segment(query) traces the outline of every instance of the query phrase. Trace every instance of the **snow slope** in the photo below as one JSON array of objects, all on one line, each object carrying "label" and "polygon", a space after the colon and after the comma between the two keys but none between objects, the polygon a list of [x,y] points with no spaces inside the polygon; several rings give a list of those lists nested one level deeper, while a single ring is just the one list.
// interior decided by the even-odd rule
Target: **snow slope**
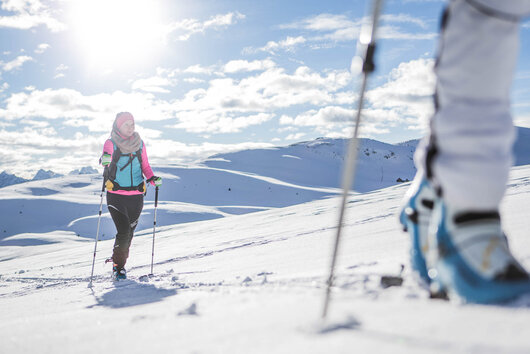
[{"label": "snow slope", "polygon": [[[263,176],[271,177],[297,185],[327,187],[339,187],[341,183],[342,170],[348,142],[346,139],[319,138],[315,140],[293,144],[289,146],[270,149],[256,149],[216,155],[205,161],[205,165],[231,170],[248,172]],[[357,174],[353,189],[360,192],[371,191],[395,185],[398,179],[405,181],[412,180],[416,172],[413,162],[413,155],[419,141],[413,140],[397,144],[389,144],[370,139],[360,139]],[[517,137],[513,150],[515,166],[530,164],[530,128],[516,127]]]},{"label": "snow slope", "polygon": [[[0,353],[147,353],[513,353],[530,353],[530,296],[499,306],[462,305],[428,298],[427,293],[417,286],[409,269],[407,236],[399,230],[396,214],[407,183],[385,189],[354,195],[349,202],[336,282],[328,320],[322,323],[319,319],[337,216],[339,197],[320,199],[296,205],[205,221],[160,227],[157,234],[153,277],[146,277],[150,270],[152,234],[148,229],[134,238],[128,265],[130,280],[116,283],[109,282],[110,268],[102,263],[112,248],[112,240],[101,241],[98,246],[93,289],[87,288],[92,259],[93,242],[67,231],[21,234],[5,238],[0,249]],[[513,168],[508,194],[501,208],[512,249],[525,266],[530,269],[529,209],[530,166]],[[384,289],[379,284],[381,274],[398,274],[404,264],[404,286]],[[71,203],[83,203],[66,190],[56,200],[72,198]],[[41,240],[39,245],[16,244],[26,239]],[[38,200],[28,195],[28,203]],[[32,190],[33,194],[50,192]]]},{"label": "snow slope", "polygon": [[[169,225],[186,222],[212,219],[302,203],[336,194],[336,188],[316,188],[293,185],[282,181],[235,171],[227,171],[203,166],[187,167],[156,167],[156,173],[164,178],[164,183],[160,190],[157,214],[157,225]],[[0,239],[25,232],[42,233],[58,230],[71,231],[82,237],[95,238],[102,183],[102,176],[92,175],[72,175],[41,181],[36,181],[0,188],[0,213],[2,220],[0,227]],[[154,189],[149,186],[142,215],[137,230],[149,228],[153,225]],[[101,235],[103,239],[114,238],[115,228],[107,209],[105,197],[101,225]]]},{"label": "snow slope", "polygon": [[[299,185],[325,187],[339,187],[341,183],[342,170],[347,149],[348,140],[340,139],[320,138],[313,141],[297,143],[289,146],[270,149],[256,149],[216,155],[205,161],[205,165],[232,170],[250,172],[258,175],[271,177],[284,181]],[[398,178],[412,180],[415,173],[412,157],[414,152],[414,145],[392,145],[369,139],[361,139],[360,144],[357,174],[354,190],[364,192],[395,185]]]}]

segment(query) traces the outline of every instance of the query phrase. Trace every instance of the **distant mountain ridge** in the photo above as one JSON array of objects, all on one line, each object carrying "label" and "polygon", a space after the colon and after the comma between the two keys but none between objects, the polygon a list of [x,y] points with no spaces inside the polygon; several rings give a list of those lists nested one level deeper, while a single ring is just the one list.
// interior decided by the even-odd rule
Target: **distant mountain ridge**
[{"label": "distant mountain ridge", "polygon": [[[32,181],[44,180],[57,177],[61,177],[65,175],[56,173],[50,170],[39,169],[35,175],[32,179],[27,179],[8,173],[4,171],[0,173],[0,188],[16,184]],[[92,174],[99,172],[94,168],[87,166],[70,172],[69,174],[71,175]]]},{"label": "distant mountain ridge", "polygon": [[6,186],[27,182],[28,180],[25,179],[12,174],[8,173],[4,171],[0,173],[0,188]]},{"label": "distant mountain ridge", "polygon": [[[206,160],[204,164],[211,167],[244,172],[275,178],[285,182],[301,185],[316,187],[340,187],[343,164],[347,149],[348,139],[319,138],[315,140],[300,142],[287,146],[268,149],[256,149],[215,155]],[[356,181],[352,189],[361,192],[365,192],[387,187],[400,182],[406,182],[412,180],[416,171],[413,161],[413,155],[420,140],[416,139],[396,144],[389,144],[371,139],[360,139]],[[514,148],[514,166],[530,164],[530,128],[517,127],[517,138]]]},{"label": "distant mountain ridge", "polygon": [[[348,146],[348,139],[317,138],[316,140],[296,143],[288,146],[269,149],[257,149],[214,155],[203,163],[209,167],[245,172],[273,178],[289,183],[311,187],[339,188],[344,161]],[[412,158],[414,151],[414,147],[406,145],[393,145],[370,139],[361,139],[358,158],[357,180],[353,189],[360,192],[383,188],[396,184],[398,180],[404,181],[411,180],[415,172]]]},{"label": "distant mountain ridge", "polygon": [[[274,178],[285,182],[312,187],[340,187],[340,181],[345,154],[347,149],[348,139],[318,138],[314,140],[299,142],[287,146],[264,149],[241,150],[237,152],[216,154],[206,159],[203,164],[209,167],[256,174],[262,176]],[[413,162],[413,154],[419,142],[417,139],[395,144],[390,144],[371,139],[360,139],[360,145],[356,183],[353,189],[362,192],[388,187],[397,183],[411,180],[416,172]],[[517,137],[514,147],[514,166],[530,164],[530,128],[517,127]],[[31,181],[63,176],[52,171],[47,171],[40,169],[32,180],[18,177],[4,172],[0,173],[0,187]],[[96,174],[100,172],[92,167],[84,167],[69,173],[74,175],[81,174]]]}]

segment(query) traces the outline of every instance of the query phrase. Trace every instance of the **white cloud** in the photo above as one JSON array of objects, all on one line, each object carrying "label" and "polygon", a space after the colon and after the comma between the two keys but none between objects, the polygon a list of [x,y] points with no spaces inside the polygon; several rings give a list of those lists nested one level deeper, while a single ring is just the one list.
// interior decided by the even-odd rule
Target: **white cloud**
[{"label": "white cloud", "polygon": [[[290,132],[298,132],[298,128],[293,126],[282,126],[282,127],[277,129],[276,131],[279,133]],[[282,115],[282,116],[280,119],[280,121],[293,119],[286,115]]]},{"label": "white cloud", "polygon": [[415,32],[413,33],[404,31],[397,27],[393,26],[382,26],[378,31],[378,37],[382,39],[388,39],[411,40],[431,40],[437,37],[439,33],[431,32]]},{"label": "white cloud", "polygon": [[57,135],[56,131],[50,127],[42,127],[38,126],[31,126],[15,131],[0,131],[0,144],[6,146],[33,149],[40,152],[36,152],[38,155],[55,151],[61,150],[65,151],[71,149],[81,147],[84,143],[76,139],[66,139]]},{"label": "white cloud", "polygon": [[73,120],[79,125],[84,125],[91,131],[100,132],[110,130],[116,112],[125,111],[133,112],[135,119],[139,122],[146,120],[157,120],[166,119],[170,113],[166,111],[169,107],[168,103],[160,100],[156,100],[152,94],[135,92],[131,93],[125,93],[117,91],[110,94],[84,95],[73,89],[46,89],[27,92],[12,93],[5,101],[5,108],[0,108],[0,117],[9,120],[18,120],[26,118],[60,119],[69,121]]},{"label": "white cloud", "polygon": [[1,84],[0,87],[0,93],[1,93],[8,89],[9,88],[9,84],[6,82],[5,82]]},{"label": "white cloud", "polygon": [[269,41],[265,46],[257,49],[247,48],[243,49],[245,53],[251,53],[261,51],[268,52],[273,54],[280,50],[284,50],[288,52],[294,51],[295,47],[308,41],[302,36],[292,37],[288,36],[287,38],[278,42],[273,41]]},{"label": "white cloud", "polygon": [[175,82],[166,78],[160,77],[152,77],[145,79],[140,79],[133,82],[132,87],[133,90],[140,90],[145,92],[162,93],[167,93],[171,91],[163,87],[171,86],[175,86]]},{"label": "white cloud", "polygon": [[224,65],[223,70],[226,73],[246,72],[257,71],[261,71],[275,67],[276,65],[273,60],[267,59],[265,60],[255,60],[251,62],[244,60],[234,60],[230,61]]},{"label": "white cloud", "polygon": [[[35,120],[28,119],[24,119],[20,121],[21,124],[25,124],[30,126],[34,128],[41,128],[41,129],[50,127],[49,121]],[[41,131],[43,134],[51,136],[52,135],[56,135],[56,130],[51,130],[53,131],[48,131],[48,134],[45,134],[44,131]]]},{"label": "white cloud", "polygon": [[408,23],[416,25],[424,29],[428,28],[427,27],[427,23],[423,20],[419,18],[414,17],[407,14],[383,14],[380,19],[382,22],[395,23]]},{"label": "white cloud", "polygon": [[201,64],[198,64],[190,66],[183,71],[183,73],[198,74],[208,75],[212,75],[216,72],[216,67],[214,66],[205,67],[200,65]]},{"label": "white cloud", "polygon": [[53,32],[61,31],[66,29],[65,25],[54,17],[53,11],[39,0],[4,0],[2,2],[1,9],[7,12],[14,13],[9,16],[0,16],[0,27],[5,27],[26,30],[43,25]]},{"label": "white cloud", "polygon": [[[100,132],[108,130],[116,112],[125,110],[133,112],[139,123],[145,120],[175,119],[170,128],[182,129],[197,134],[212,134],[240,132],[246,128],[263,124],[278,115],[283,128],[305,126],[332,133],[349,125],[355,114],[354,105],[357,94],[349,89],[352,81],[352,75],[346,70],[327,70],[319,73],[303,65],[290,73],[279,67],[271,59],[259,61],[232,61],[217,67],[194,66],[178,73],[209,73],[224,74],[218,70],[224,70],[227,74],[240,73],[251,70],[263,70],[238,79],[228,77],[214,78],[203,87],[191,89],[179,98],[160,99],[148,92],[168,92],[167,88],[176,83],[175,71],[161,69],[156,71],[162,75],[133,81],[131,94],[118,91],[108,94],[88,95],[69,89],[28,90],[12,94],[4,100],[4,107],[0,109],[0,117],[9,120],[19,120],[25,118],[63,119],[66,125],[87,127],[91,131]],[[380,131],[385,127],[406,123],[411,129],[422,129],[432,113],[432,96],[434,85],[433,60],[420,59],[401,64],[390,73],[388,82],[367,92],[364,115],[367,126],[366,131]],[[284,109],[294,110],[294,114],[285,114]],[[190,82],[197,80],[189,77]],[[304,109],[300,114],[295,112]]]},{"label": "white cloud", "polygon": [[50,49],[50,45],[46,43],[42,43],[37,46],[37,49],[34,50],[35,53],[40,54],[44,53],[49,47]]},{"label": "white cloud", "polygon": [[310,110],[300,114],[293,118],[285,115],[280,118],[280,124],[284,125],[307,126],[320,126],[330,128],[330,129],[351,121],[355,113],[355,110],[337,106],[329,106],[316,110]]},{"label": "white cloud", "polygon": [[[435,79],[433,71],[434,60],[430,59],[419,59],[400,64],[397,68],[392,70],[386,83],[367,92],[362,116],[362,132],[364,136],[376,134],[388,133],[390,128],[400,125],[405,125],[408,129],[417,130],[425,130],[428,122],[434,111],[432,95],[434,91]],[[279,120],[279,124],[283,126],[302,127],[313,127],[319,132],[327,136],[334,134],[347,135],[357,112],[352,103],[358,98],[352,92],[340,91],[340,100],[338,94],[332,103],[318,109],[311,109],[293,116],[287,115],[282,115]],[[345,107],[339,104],[349,104]]]},{"label": "white cloud", "polygon": [[[280,26],[280,28],[287,29],[294,29],[311,31],[319,34],[315,36],[307,38],[308,42],[331,41],[341,42],[355,40],[358,38],[362,24],[367,18],[350,19],[346,15],[320,14],[293,23]],[[388,14],[381,17],[382,24],[378,30],[378,37],[386,39],[401,39],[416,40],[431,39],[437,36],[437,33],[425,32],[427,25],[423,19],[418,18],[405,14]],[[389,25],[393,23],[398,24],[412,24],[421,28],[421,31],[410,32],[395,26]],[[321,47],[312,45],[316,48]]]},{"label": "white cloud", "polygon": [[69,69],[65,64],[61,64],[54,70],[58,73],[54,76],[54,79],[62,78],[65,77],[64,71],[65,71]]},{"label": "white cloud", "polygon": [[190,78],[184,78],[183,81],[192,84],[197,84],[204,83],[205,81],[205,80],[197,78],[192,77]]},{"label": "white cloud", "polygon": [[221,14],[213,16],[208,20],[202,22],[196,19],[186,19],[176,22],[174,22],[167,26],[167,35],[170,36],[176,35],[178,40],[185,41],[189,39],[193,35],[199,33],[204,33],[206,30],[211,29],[218,30],[222,28],[225,28],[238,22],[237,21],[245,18],[245,15],[238,12],[231,12],[226,14]]},{"label": "white cloud", "polygon": [[[60,137],[53,128],[42,126],[36,122],[26,121],[29,125],[22,129],[14,131],[0,130],[0,145],[4,146],[2,160],[4,166],[8,166],[11,171],[21,176],[28,176],[35,173],[40,168],[49,169],[49,166],[54,166],[53,170],[60,173],[66,173],[76,168],[89,165],[97,168],[98,159],[105,137],[89,135],[79,138],[79,134],[68,138]],[[33,169],[28,171],[29,165]]]},{"label": "white cloud", "polygon": [[11,70],[20,68],[25,62],[31,61],[35,60],[33,58],[29,56],[23,55],[24,56],[19,56],[15,59],[9,62],[5,63],[0,61],[0,65],[4,71],[11,71]]},{"label": "white cloud", "polygon": [[211,133],[236,133],[250,126],[259,125],[274,118],[274,114],[260,113],[252,115],[233,115],[227,112],[215,110],[203,110],[198,112],[194,111],[180,112],[177,116],[180,122],[172,128],[184,129],[189,132],[198,133],[210,132]]},{"label": "white cloud", "polygon": [[143,139],[146,140],[159,139],[162,135],[162,131],[154,129],[145,128],[142,124],[136,124],[136,129]]},{"label": "white cloud", "polygon": [[[25,118],[63,119],[65,125],[86,127],[91,131],[107,131],[116,112],[127,110],[133,112],[139,123],[146,120],[176,119],[172,127],[200,134],[231,133],[241,131],[247,127],[259,125],[270,120],[283,109],[305,105],[324,106],[340,104],[348,101],[343,90],[351,84],[351,74],[346,70],[328,70],[322,73],[314,71],[305,66],[301,66],[292,73],[288,73],[270,60],[248,62],[244,61],[233,61],[219,67],[238,73],[248,70],[260,69],[264,71],[251,74],[241,79],[235,79],[227,77],[211,79],[206,87],[189,90],[182,97],[161,99],[148,92],[166,92],[167,88],[175,83],[177,78],[169,78],[175,71],[161,69],[156,71],[162,75],[134,81],[132,85],[133,90],[130,94],[118,91],[109,94],[85,95],[73,89],[54,89],[38,90],[34,88],[12,94],[4,100],[4,105],[0,110],[0,117],[9,120],[19,120]],[[179,73],[204,72],[217,73],[215,67],[207,68],[195,66]]]},{"label": "white cloud", "polygon": [[286,140],[290,140],[297,141],[304,137],[307,134],[303,133],[293,133],[295,134],[290,134],[284,139]]},{"label": "white cloud", "polygon": [[411,129],[425,129],[434,109],[432,96],[434,92],[435,80],[435,76],[433,70],[434,60],[430,59],[419,59],[404,63],[402,63],[390,72],[388,82],[367,92],[366,96],[369,107],[367,111],[374,110],[379,113],[377,115],[388,123],[392,121],[399,121],[407,123]]},{"label": "white cloud", "polygon": [[335,99],[334,93],[348,86],[352,80],[349,71],[332,71],[322,74],[313,71],[307,67],[301,66],[292,74],[286,73],[284,69],[275,67],[253,76],[249,76],[240,80],[229,78],[214,79],[209,82],[209,87],[190,90],[182,99],[172,102],[176,115],[183,122],[178,127],[188,129],[196,132],[202,129],[209,132],[238,130],[237,121],[231,118],[246,112],[252,114],[273,111],[284,108],[307,104],[316,105],[322,105],[332,103]]},{"label": "white cloud", "polygon": [[342,15],[324,14],[320,14],[315,16],[309,17],[301,21],[283,25],[280,26],[281,29],[304,29],[316,31],[331,31],[348,27],[355,25],[356,24],[347,17],[348,16]]}]

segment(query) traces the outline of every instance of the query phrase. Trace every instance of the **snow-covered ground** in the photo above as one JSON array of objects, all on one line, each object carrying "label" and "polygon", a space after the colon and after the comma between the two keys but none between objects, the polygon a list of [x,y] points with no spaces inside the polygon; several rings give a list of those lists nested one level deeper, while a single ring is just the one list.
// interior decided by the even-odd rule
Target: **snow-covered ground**
[{"label": "snow-covered ground", "polygon": [[[238,174],[203,166],[173,174],[171,166],[164,170],[166,193],[184,180],[188,190],[179,187],[179,202],[164,202],[163,215],[169,219],[173,209],[175,218],[184,210],[196,208],[195,213],[216,213],[224,217],[196,222],[163,225],[157,229],[153,277],[146,276],[150,271],[152,236],[152,205],[147,203],[142,230],[135,235],[128,264],[129,279],[118,283],[110,281],[110,266],[103,263],[111,251],[113,239],[99,241],[93,288],[88,288],[94,243],[91,238],[98,219],[85,216],[98,214],[100,181],[93,176],[69,176],[52,180],[44,187],[32,183],[0,189],[0,207],[3,223],[15,225],[11,220],[19,215],[33,216],[36,221],[45,222],[38,210],[53,210],[46,231],[32,222],[31,217],[19,219],[23,224],[0,242],[0,353],[404,353],[530,353],[530,296],[503,305],[489,306],[465,305],[429,299],[427,293],[417,285],[410,271],[408,259],[408,237],[399,228],[396,214],[408,183],[351,196],[329,316],[323,323],[320,317],[333,239],[335,234],[339,201],[333,189],[303,185],[265,175]],[[530,201],[530,165],[513,168],[508,193],[501,209],[512,250],[526,267],[530,269]],[[217,193],[202,193],[198,202],[192,181],[211,177]],[[402,286],[383,289],[380,284],[381,274],[398,275],[404,265]],[[233,208],[266,209],[238,216]],[[86,229],[67,229],[74,215],[75,224],[86,224]],[[75,233],[84,230],[88,233],[79,238]],[[277,193],[265,199],[263,193]],[[292,201],[301,197],[301,205]]]}]

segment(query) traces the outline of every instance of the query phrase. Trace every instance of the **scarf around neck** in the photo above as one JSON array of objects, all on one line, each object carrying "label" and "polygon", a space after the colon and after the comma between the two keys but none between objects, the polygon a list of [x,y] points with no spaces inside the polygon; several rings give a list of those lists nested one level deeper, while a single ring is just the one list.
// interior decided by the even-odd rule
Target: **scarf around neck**
[{"label": "scarf around neck", "polygon": [[111,133],[111,139],[117,146],[123,154],[127,154],[135,152],[140,149],[142,140],[137,132],[134,132],[132,136],[128,138],[124,138],[118,131],[118,130],[114,127]]}]

